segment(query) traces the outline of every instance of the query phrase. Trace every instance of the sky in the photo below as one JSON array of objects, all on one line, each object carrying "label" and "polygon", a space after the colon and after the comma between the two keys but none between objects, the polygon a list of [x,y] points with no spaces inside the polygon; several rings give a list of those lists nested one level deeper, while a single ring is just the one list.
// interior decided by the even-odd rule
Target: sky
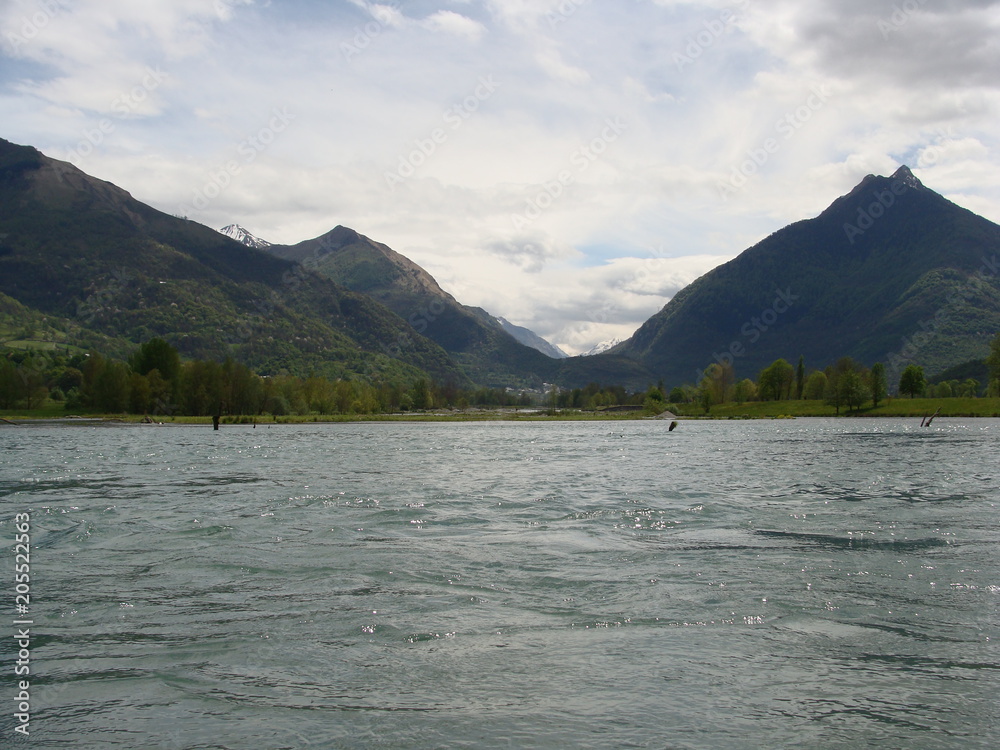
[{"label": "sky", "polygon": [[814,216],[869,174],[889,175],[905,163],[928,188],[981,215],[1000,223],[1000,1],[986,0],[617,0],[0,0],[0,134],[118,185],[153,207],[218,228],[235,222],[269,242],[292,244],[344,224],[423,265],[457,299],[527,327],[572,354],[612,338],[626,338],[684,286],[789,223]]}]

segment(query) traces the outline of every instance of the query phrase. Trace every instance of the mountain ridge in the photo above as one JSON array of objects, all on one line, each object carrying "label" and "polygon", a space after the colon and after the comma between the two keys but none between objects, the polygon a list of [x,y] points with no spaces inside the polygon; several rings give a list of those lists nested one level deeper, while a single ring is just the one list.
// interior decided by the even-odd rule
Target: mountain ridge
[{"label": "mountain ridge", "polygon": [[[138,342],[162,335],[187,356],[220,359],[231,356],[266,374],[287,371],[355,377],[416,377],[425,372],[441,380],[464,384],[470,381],[439,346],[412,331],[399,317],[370,299],[339,286],[290,262],[244,245],[202,225],[165,214],[134,199],[127,191],[88,175],[67,163],[48,158],[33,148],[0,140],[0,292],[29,308],[93,335]],[[404,351],[383,352],[379,343],[407,335],[411,345]]]},{"label": "mountain ridge", "polygon": [[[519,342],[496,318],[483,309],[462,304],[442,288],[426,270],[388,246],[347,227],[339,225],[323,235],[291,245],[271,245],[266,251],[279,257],[300,263],[353,291],[367,295],[394,312],[413,327],[416,332],[434,341],[454,359],[472,381],[493,387],[518,385],[536,387],[553,378],[558,371],[558,363],[537,349]],[[403,349],[408,345],[405,337],[388,344],[395,349]]]},{"label": "mountain ridge", "polygon": [[990,333],[1000,329],[1000,281],[995,273],[977,275],[984,261],[1000,252],[1000,226],[958,206],[923,185],[905,165],[889,177],[870,175],[816,216],[786,226],[686,287],[611,353],[635,359],[671,383],[696,382],[701,371],[712,362],[733,364],[738,378],[754,377],[774,359],[804,356],[808,366],[821,368],[844,355],[866,363],[881,361],[896,369],[917,358],[931,373],[986,354]]},{"label": "mountain ridge", "polygon": [[236,224],[225,233],[163,213],[134,199],[126,190],[23,146],[0,140],[0,297],[9,320],[27,316],[37,328],[59,324],[61,341],[72,335],[117,349],[163,335],[186,356],[221,359],[232,356],[264,373],[320,372],[337,377],[429,377],[458,384],[583,387],[592,381],[640,389],[660,380],[671,386],[696,381],[710,362],[732,363],[739,377],[754,377],[775,359],[804,357],[809,368],[820,368],[845,355],[865,363],[885,361],[892,371],[912,361],[926,366],[929,375],[985,355],[990,337],[1000,328],[1000,227],[930,190],[904,165],[889,177],[869,175],[816,216],[785,226],[684,288],[625,341],[591,356],[554,359],[513,336],[509,325],[482,309],[461,304],[419,266],[387,246],[343,226],[294,245],[271,245]]}]

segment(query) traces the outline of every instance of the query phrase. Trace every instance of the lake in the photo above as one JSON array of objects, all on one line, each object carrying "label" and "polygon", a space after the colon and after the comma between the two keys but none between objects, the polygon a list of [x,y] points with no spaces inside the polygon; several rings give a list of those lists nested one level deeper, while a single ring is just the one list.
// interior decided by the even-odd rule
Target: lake
[{"label": "lake", "polygon": [[[46,748],[213,748],[267,750],[278,748],[993,748],[1000,733],[1000,419],[938,419],[927,429],[918,420],[816,419],[761,421],[682,421],[672,433],[663,421],[327,424],[256,426],[46,425],[0,428],[0,529],[10,603],[4,629],[0,746]],[[30,739],[16,732],[18,648],[14,621],[30,621]],[[18,513],[30,518],[30,605],[17,614],[13,576]]]}]

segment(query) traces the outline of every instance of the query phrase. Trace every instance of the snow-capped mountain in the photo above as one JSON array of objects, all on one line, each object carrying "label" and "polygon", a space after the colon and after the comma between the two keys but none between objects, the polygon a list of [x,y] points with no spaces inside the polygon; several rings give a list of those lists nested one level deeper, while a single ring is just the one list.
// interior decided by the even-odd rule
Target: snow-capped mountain
[{"label": "snow-capped mountain", "polygon": [[258,249],[265,249],[272,244],[257,237],[244,228],[237,224],[231,224],[217,231],[223,234],[242,243],[244,245]]},{"label": "snow-capped mountain", "polygon": [[591,356],[603,353],[615,346],[621,343],[621,339],[615,338],[610,340],[604,341],[597,344],[587,352],[581,354],[580,356]]}]

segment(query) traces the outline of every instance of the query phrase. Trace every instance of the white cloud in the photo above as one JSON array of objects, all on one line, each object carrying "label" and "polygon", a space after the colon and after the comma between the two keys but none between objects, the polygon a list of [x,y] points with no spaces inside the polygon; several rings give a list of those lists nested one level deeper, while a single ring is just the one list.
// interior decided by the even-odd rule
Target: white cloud
[{"label": "white cloud", "polygon": [[423,22],[426,28],[436,31],[440,31],[469,39],[475,41],[479,39],[486,30],[481,23],[455,12],[446,10],[442,10],[431,15]]}]

